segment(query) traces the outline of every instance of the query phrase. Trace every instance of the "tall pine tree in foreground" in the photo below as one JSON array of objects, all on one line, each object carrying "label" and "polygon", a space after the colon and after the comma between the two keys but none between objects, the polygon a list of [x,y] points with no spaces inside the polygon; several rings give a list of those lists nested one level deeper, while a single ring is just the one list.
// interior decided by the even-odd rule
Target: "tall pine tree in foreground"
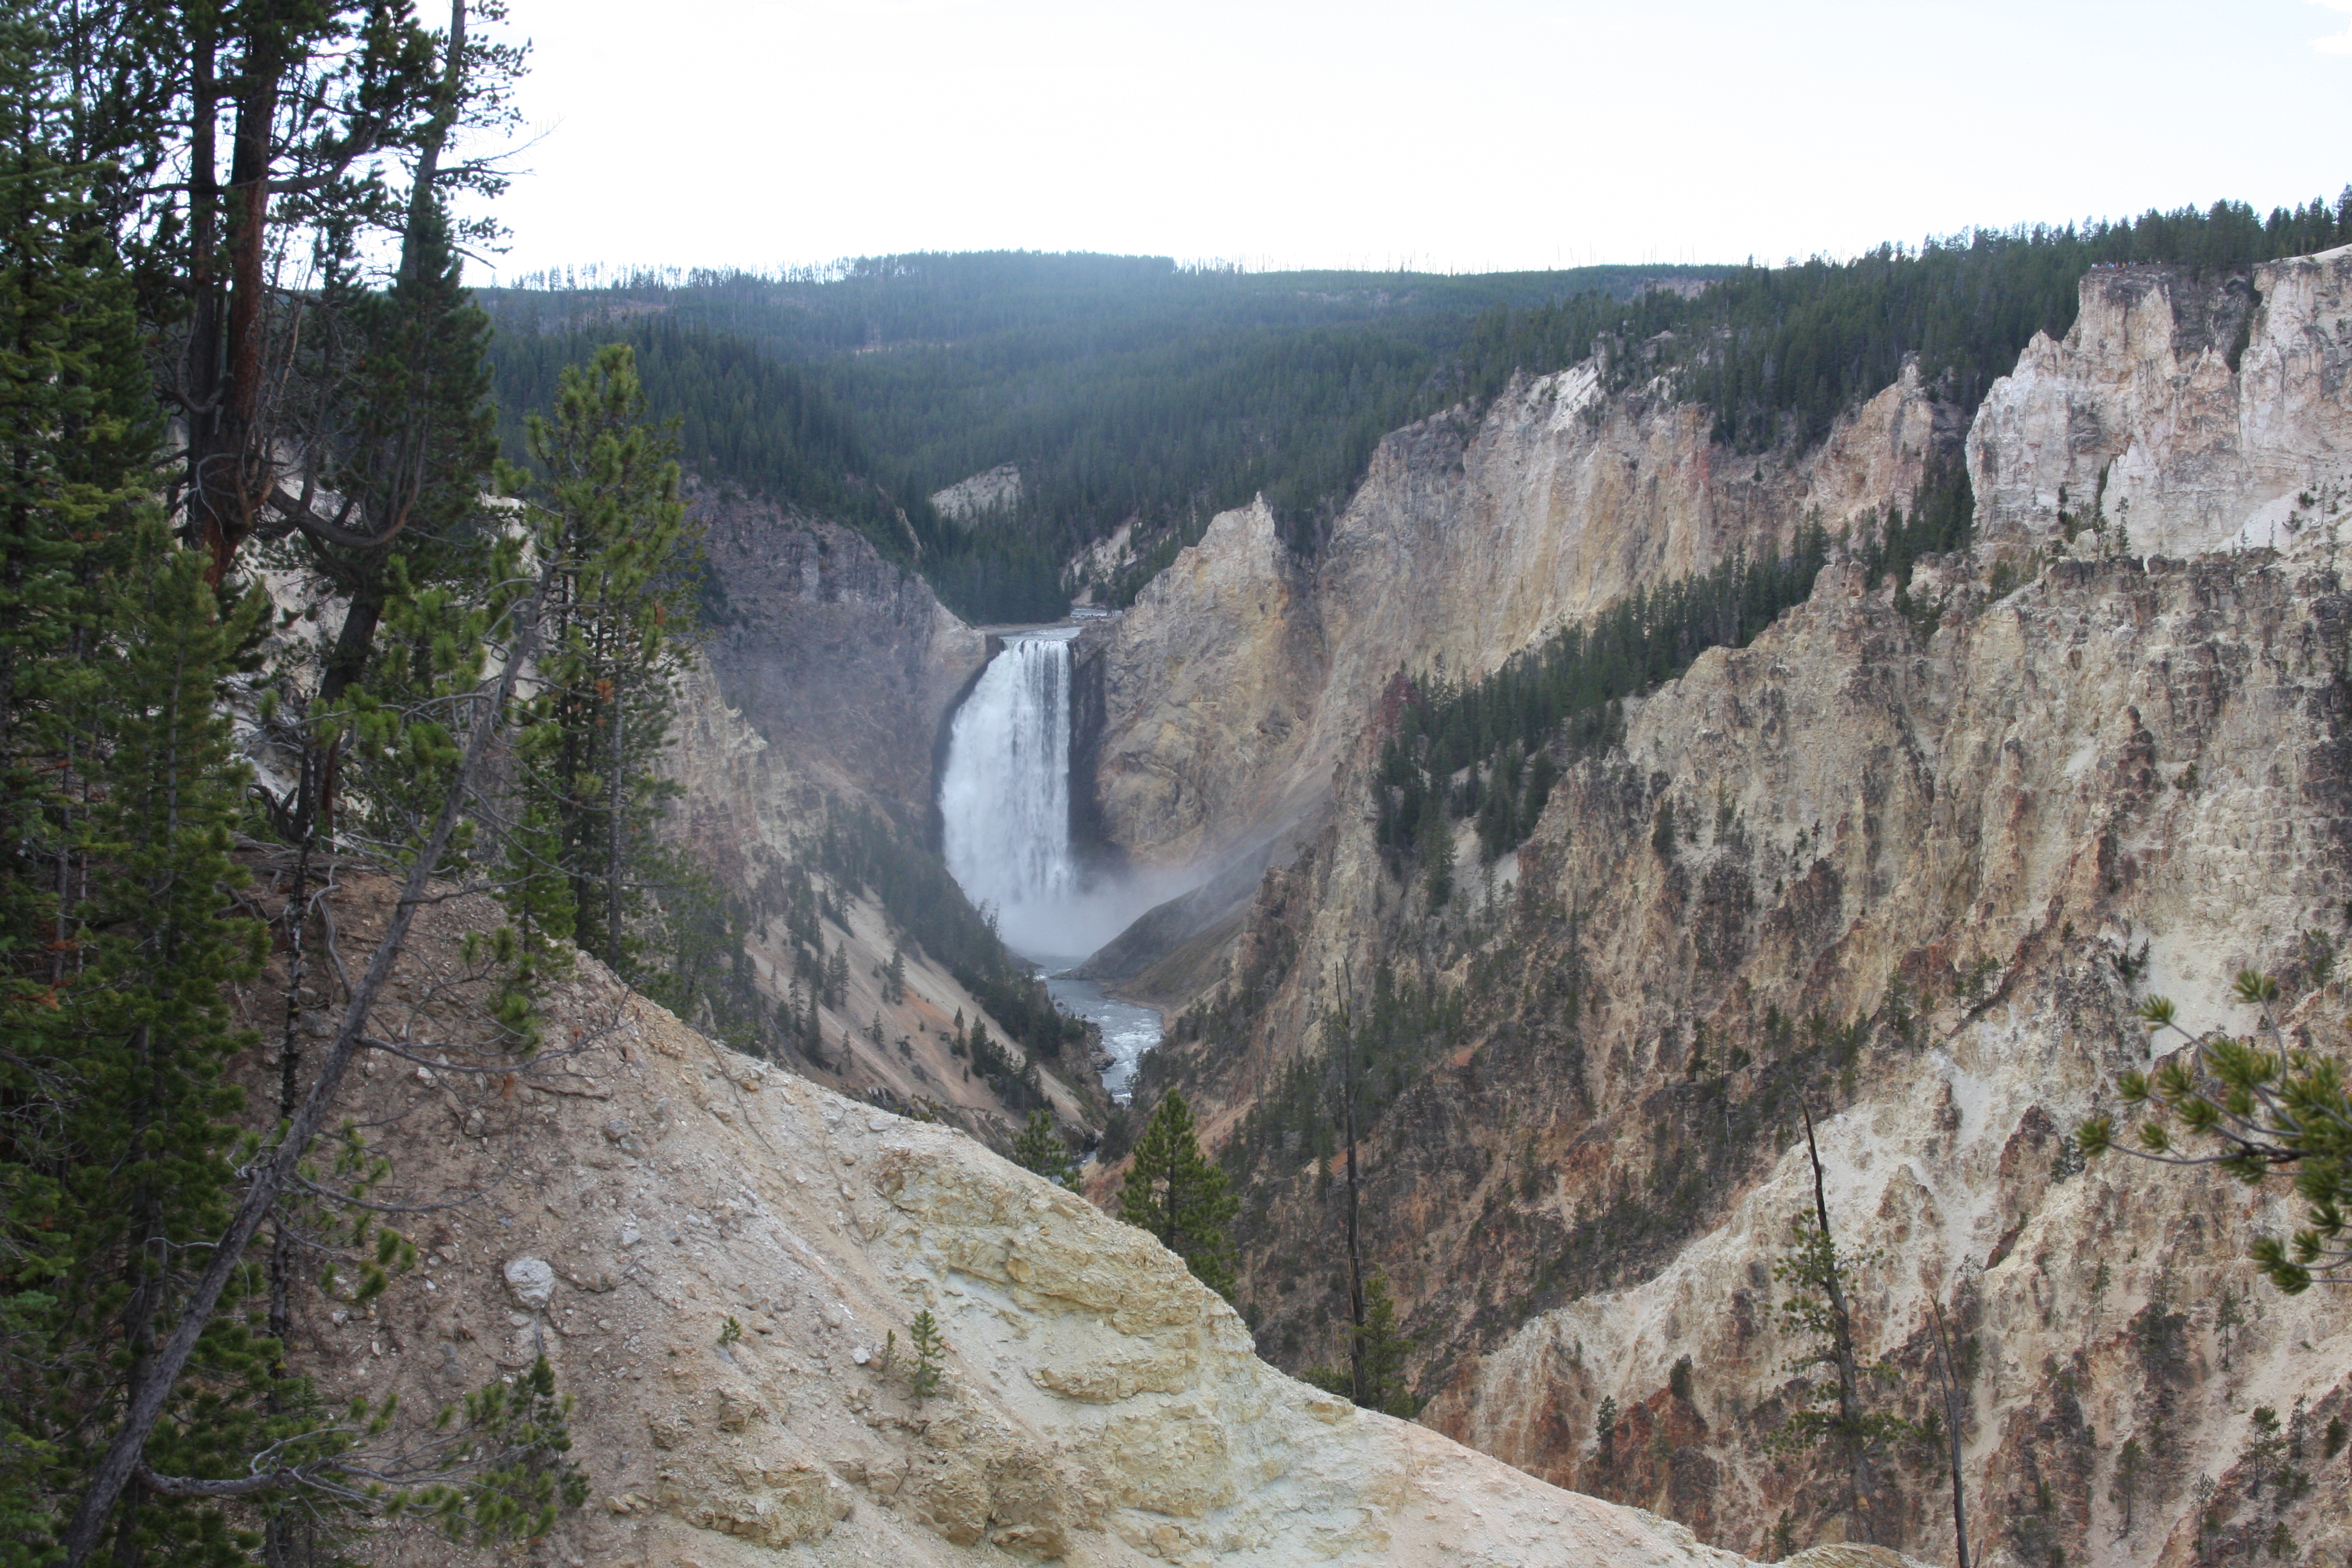
[{"label": "tall pine tree in foreground", "polygon": [[660,774],[693,621],[691,562],[674,438],[645,423],[646,398],[631,348],[614,343],[561,376],[553,418],[530,417],[527,442],[541,476],[523,484],[532,497],[534,545],[551,574],[539,673],[541,687],[516,747],[526,766],[523,792],[528,826],[512,907],[544,922],[548,937],[570,936],[625,977],[637,979],[641,925],[656,898],[678,878],[652,832],[677,786]]},{"label": "tall pine tree in foreground", "polygon": [[[125,278],[86,199],[86,174],[54,155],[66,107],[46,93],[36,67],[39,37],[16,11],[0,15],[0,1330],[10,1351],[0,1371],[0,1525],[17,1550],[46,1551],[57,1515],[175,1316],[188,1269],[229,1203],[240,1100],[223,1073],[248,1037],[233,1026],[221,987],[253,974],[260,928],[229,912],[236,874],[228,854],[242,779],[214,700],[257,606],[222,616],[198,556],[171,547],[153,500],[161,436]],[[156,1458],[198,1468],[233,1461],[252,1444],[260,1361],[244,1324],[231,1316],[207,1337],[192,1366],[205,1397],[183,1404]],[[213,1510],[133,1494],[116,1520],[116,1556],[132,1563],[152,1550],[192,1563],[229,1560],[236,1547]]]},{"label": "tall pine tree in foreground", "polygon": [[1192,1116],[1181,1095],[1168,1089],[1135,1147],[1120,1198],[1120,1218],[1150,1233],[1181,1258],[1200,1282],[1230,1300],[1234,1293],[1236,1253],[1228,1227],[1238,1210],[1238,1199],[1229,1192],[1226,1173],[1202,1153]]}]

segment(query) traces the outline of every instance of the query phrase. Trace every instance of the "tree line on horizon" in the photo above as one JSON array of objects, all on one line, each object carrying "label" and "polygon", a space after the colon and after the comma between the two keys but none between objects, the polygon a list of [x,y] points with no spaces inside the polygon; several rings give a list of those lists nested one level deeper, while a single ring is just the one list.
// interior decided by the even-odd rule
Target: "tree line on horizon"
[{"label": "tree line on horizon", "polygon": [[[1612,391],[1665,376],[1675,394],[1712,410],[1715,439],[1741,453],[1817,443],[1838,415],[1895,380],[1912,354],[1936,395],[1969,411],[2038,331],[2060,335],[2072,324],[2083,274],[2097,265],[2162,263],[2215,272],[2352,240],[2352,195],[2260,214],[2236,201],[2079,225],[1981,231],[1783,267],[1613,268],[1460,278],[1363,273],[1258,274],[1187,270],[1156,258],[1012,254],[871,258],[805,278],[710,273],[495,292],[500,390],[544,386],[569,348],[603,331],[638,347],[656,410],[681,418],[689,465],[704,475],[847,521],[976,623],[1058,616],[1076,585],[1066,572],[1075,553],[1132,523],[1136,562],[1097,590],[1123,605],[1219,511],[1265,495],[1292,549],[1311,557],[1387,433],[1457,404],[1482,408],[1517,374],[1542,374],[1599,354]],[[929,492],[1008,461],[1024,474],[1019,509],[966,529],[931,513]]]}]

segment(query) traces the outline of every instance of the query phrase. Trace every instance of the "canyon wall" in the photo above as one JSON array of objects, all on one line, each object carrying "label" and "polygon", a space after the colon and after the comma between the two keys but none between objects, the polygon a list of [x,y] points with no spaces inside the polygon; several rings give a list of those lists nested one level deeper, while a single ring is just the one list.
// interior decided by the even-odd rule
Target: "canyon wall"
[{"label": "canyon wall", "polygon": [[1360,733],[1381,689],[1399,668],[1470,678],[1646,584],[1706,569],[1740,551],[1757,556],[1783,551],[1808,519],[1835,531],[1910,498],[1934,459],[1958,454],[1958,418],[1909,377],[1848,416],[1819,450],[1737,458],[1711,445],[1706,410],[1672,400],[1660,384],[1610,396],[1590,363],[1550,376],[1517,380],[1476,420],[1456,409],[1383,439],[1362,484],[1311,564],[1289,554],[1264,502],[1223,514],[1139,595],[1106,649],[1104,731],[1094,783],[1106,834],[1143,864],[1202,862],[1322,809],[1335,767]]},{"label": "canyon wall", "polygon": [[1339,1354],[1344,1186],[1286,1087],[1337,1005],[1404,1018],[1367,1064],[1365,1251],[1402,1302],[1427,1422],[1546,1478],[1660,1510],[1717,1543],[1759,1555],[1849,1531],[1946,1556],[1950,1512],[1933,1446],[1895,1444],[1859,1519],[1841,1516],[1830,1466],[1769,1446],[1807,1386],[1776,1273],[1811,1194],[1801,1117],[1818,1121],[1833,1224],[1856,1261],[1856,1313],[1879,1409],[1919,1422],[1930,1414],[1929,1305],[1941,1305],[1961,1340],[1971,1526],[1994,1564],[2180,1563],[2259,1550],[2312,1560],[2347,1549],[2352,1319],[2329,1291],[2282,1298],[2245,1261],[2252,1234],[2291,1222],[2289,1195],[2109,1159],[2086,1170],[2065,1136],[2151,1048],[2137,1005],[2168,994],[2190,1027],[2252,1026],[2227,992],[2242,966],[2279,975],[2299,1039],[2341,1050],[2350,1003],[2330,956],[2352,933],[2351,610],[2336,567],[2336,530],[2352,487],[2352,250],[2210,279],[2158,268],[2094,272],[2065,340],[2036,339],[1965,433],[1979,549],[1924,563],[1903,599],[1845,563],[1749,648],[1716,651],[1629,711],[1622,746],[1570,763],[1531,839],[1486,869],[1464,827],[1456,895],[1440,910],[1373,845],[1380,690],[1396,668],[1471,674],[1634,586],[1784,542],[1817,505],[1827,526],[1897,502],[1962,433],[1913,385],[1889,388],[1814,454],[1729,466],[1693,412],[1633,395],[1580,405],[1577,373],[1518,385],[1477,425],[1439,420],[1395,436],[1313,567],[1281,554],[1258,516],[1231,513],[1137,605],[1110,656],[1102,800],[1141,855],[1190,856],[1287,816],[1320,823],[1306,851],[1265,878],[1195,1027],[1163,1049],[1154,1080],[1181,1084],[1217,1138],[1244,1139],[1245,1299],[1266,1352],[1294,1368]]},{"label": "canyon wall", "polygon": [[723,699],[758,732],[821,785],[857,793],[908,824],[927,824],[935,807],[937,754],[946,720],[987,660],[985,638],[940,605],[920,577],[887,561],[857,532],[822,519],[793,515],[736,492],[701,489],[690,496],[690,518],[702,528],[710,603],[705,652]]}]

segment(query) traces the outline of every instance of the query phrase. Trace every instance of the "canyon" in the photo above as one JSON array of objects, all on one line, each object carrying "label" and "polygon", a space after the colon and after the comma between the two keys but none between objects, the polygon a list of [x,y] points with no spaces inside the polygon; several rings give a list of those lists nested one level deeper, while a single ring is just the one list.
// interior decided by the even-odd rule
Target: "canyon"
[{"label": "canyon", "polygon": [[[2279,1298],[2244,1259],[2250,1236],[2292,1223],[2286,1194],[2072,1153],[2067,1132],[2148,1057],[2137,1002],[2168,994],[2193,1027],[2250,1026],[2227,992],[2241,967],[2287,975],[2298,1037],[2340,1049],[2344,1006],[2327,953],[2346,936],[2345,606],[2334,554],[2352,476],[2352,251],[2214,279],[2161,268],[2095,270],[2064,340],[2037,339],[1968,422],[1909,376],[1844,418],[1818,450],[1734,458],[1657,382],[1603,398],[1595,365],[1517,384],[1482,416],[1449,415],[1390,437],[1317,561],[1290,557],[1256,508],[1222,516],[1107,637],[1097,807],[1131,857],[1213,864],[1283,832],[1303,847],[1116,966],[1193,1021],[1147,1068],[1146,1083],[1181,1086],[1221,1138],[1264,1127],[1289,1072],[1329,1070],[1319,1032],[1339,1007],[1373,1014],[1375,984],[1437,999],[1387,1058],[1361,1151],[1366,1253],[1402,1303],[1428,1423],[1550,1479],[1658,1509],[1726,1547],[1762,1554],[1834,1529],[1825,1471],[1769,1446],[1799,1384],[1774,1274],[1809,1194],[1799,1107],[1817,1120],[1840,1240],[1868,1258],[1856,1296],[1866,1356],[1889,1367],[1888,1408],[1925,1419],[1930,1302],[1957,1321],[1971,1367],[1965,1471],[1992,1562],[2180,1562],[2284,1536],[2316,1552],[2340,1548],[2346,1478],[2315,1435],[2351,1397],[2346,1313],[2328,1291]],[[1978,506],[1975,552],[1922,563],[1903,601],[1846,563],[1750,647],[1716,650],[1627,712],[1622,746],[1570,763],[1532,837],[1434,910],[1374,845],[1380,715],[1390,683],[1476,677],[1612,598],[1732,556],[1780,551],[1806,521],[1855,535],[1950,460],[1965,461]],[[1245,1304],[1281,1365],[1330,1361],[1345,1318],[1342,1185],[1294,1122],[1244,1154]],[[1931,1453],[1903,1459],[1865,1527],[1911,1551],[1943,1550],[1950,1521]],[[2253,1407],[2294,1422],[2308,1491],[2263,1490]]]},{"label": "canyon", "polygon": [[[1856,1517],[1819,1456],[1774,1446],[1807,1381],[1777,1272],[1811,1193],[1801,1119],[1814,1121],[1875,1406],[1926,1430],[1934,1310],[1959,1340],[1969,1526],[1993,1564],[2191,1563],[2217,1553],[2352,1549],[2340,1424],[2352,1415],[2352,1321],[2327,1289],[2282,1298],[2246,1262],[2249,1237],[2294,1223],[2285,1193],[2075,1152],[2068,1131],[2151,1056],[2139,1003],[2170,995],[2191,1027],[2250,1026],[2227,992],[2242,967],[2284,977],[2288,1026],[2314,1049],[2343,1048],[2351,613],[2334,559],[2352,480],[2352,250],[2212,276],[2159,268],[2095,270],[2064,339],[2037,338],[1971,415],[1910,371],[1807,447],[1732,452],[1668,378],[1578,365],[1391,434],[1312,557],[1293,551],[1264,503],[1226,511],[1120,615],[1087,625],[1068,646],[1071,844],[1096,871],[1198,884],[1107,942],[1080,971],[1170,1016],[1137,1093],[1181,1088],[1244,1195],[1239,1316],[1091,1208],[997,1162],[1020,1117],[951,1047],[950,1015],[1013,1035],[946,965],[911,950],[902,1001],[877,982],[905,935],[882,889],[824,868],[850,811],[935,850],[951,719],[1003,641],[964,626],[856,533],[714,490],[697,495],[719,607],[679,713],[677,826],[751,910],[758,986],[788,996],[793,945],[772,931],[797,877],[837,898],[850,994],[822,1011],[825,1059],[753,1063],[638,1009],[615,1081],[677,1123],[636,1180],[671,1207],[776,1216],[792,1270],[824,1255],[832,1299],[871,1337],[923,1301],[1019,1373],[967,1372],[945,1443],[856,1374],[818,1297],[777,1299],[766,1254],[701,1258],[685,1300],[754,1306],[789,1372],[733,1394],[738,1363],[678,1340],[685,1404],[807,1410],[825,1442],[776,1463],[726,1421],[607,1490],[592,1559],[730,1561],[738,1541],[806,1529],[821,1561],[929,1561],[935,1539],[1073,1560],[1337,1560],[1536,1562],[1563,1540],[1580,1562],[1767,1558],[1858,1533],[1927,1559],[1949,1552],[1949,1499],[1934,1443],[1901,1443]],[[1622,740],[1565,763],[1532,833],[1487,866],[1464,822],[1456,888],[1441,905],[1376,842],[1380,747],[1401,703],[1480,676],[1627,596],[1733,560],[1779,556],[1814,523],[1839,543],[1804,605],[1623,708]],[[1328,1083],[1330,1025],[1341,1015],[1376,1043],[1360,1148],[1364,1256],[1399,1301],[1420,1426],[1360,1413],[1281,1378],[1342,1354],[1345,1184],[1299,1086]],[[1964,470],[1976,502],[1973,550],[1922,561],[1900,589],[1858,563],[1885,513]],[[542,1248],[609,1253],[587,1131]],[[1118,1467],[1187,1468],[1152,1446],[1214,1428],[1213,1500],[1174,1507]],[[1074,1133],[1119,1122],[1083,1060],[1066,1054],[1040,1078],[1046,1103]],[[1044,1273],[1039,1248],[1098,1254],[1115,1286]],[[1134,1341],[1106,1305],[1133,1294],[1171,1315]],[[663,1421],[629,1382],[604,1393],[621,1424]],[[689,1100],[734,1116],[677,1121]]]}]

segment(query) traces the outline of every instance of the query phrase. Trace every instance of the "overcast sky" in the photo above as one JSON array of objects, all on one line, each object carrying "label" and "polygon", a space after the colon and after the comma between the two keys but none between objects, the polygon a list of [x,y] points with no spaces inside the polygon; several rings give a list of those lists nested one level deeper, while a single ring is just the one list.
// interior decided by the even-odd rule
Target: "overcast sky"
[{"label": "overcast sky", "polygon": [[1451,270],[1849,254],[1887,238],[2242,197],[2262,207],[2338,192],[2352,177],[2352,0],[1748,4],[1560,0],[513,0],[509,31],[534,46],[522,105],[534,136],[502,211],[514,233],[500,275],[593,262],[768,268],[916,249],[1072,249],[1237,260],[1255,267],[1402,265]]}]

